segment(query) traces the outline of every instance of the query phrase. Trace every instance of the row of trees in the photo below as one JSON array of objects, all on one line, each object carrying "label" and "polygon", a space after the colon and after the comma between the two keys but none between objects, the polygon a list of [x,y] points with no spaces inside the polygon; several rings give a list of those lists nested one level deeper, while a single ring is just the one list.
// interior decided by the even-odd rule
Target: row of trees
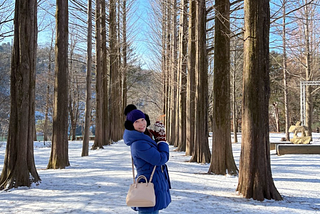
[{"label": "row of trees", "polygon": [[[126,14],[131,8],[133,2],[121,1],[107,1],[101,0],[95,2],[95,11],[92,10],[93,6],[92,2],[73,1],[69,6],[68,1],[57,0],[55,4],[50,1],[16,1],[14,11],[14,24],[14,32],[13,51],[11,55],[11,82],[10,96],[11,104],[8,139],[5,162],[0,179],[0,188],[5,189],[21,186],[28,186],[32,183],[40,180],[35,167],[33,157],[33,140],[35,140],[35,99],[38,105],[37,116],[42,118],[41,122],[44,136],[44,140],[48,140],[50,121],[52,121],[52,147],[48,168],[55,169],[69,167],[68,152],[68,132],[70,126],[70,133],[75,139],[75,130],[81,114],[85,116],[83,120],[84,126],[84,136],[82,157],[88,155],[90,130],[94,121],[95,133],[95,139],[92,149],[100,148],[113,142],[122,139],[124,118],[123,109],[127,102],[127,88],[137,89],[137,86],[127,85],[126,73],[130,74],[129,83],[141,81],[141,75],[150,76],[147,72],[142,71],[140,67],[133,64],[135,59],[127,39]],[[56,10],[55,16],[56,28],[52,29],[51,40],[46,48],[40,48],[37,56],[37,37],[39,29],[37,13],[38,8],[52,14],[52,8]],[[49,26],[53,24],[49,17],[41,21]],[[153,83],[149,81],[142,92],[146,91]],[[82,30],[87,28],[87,34],[81,34]],[[21,77],[22,73],[30,77]],[[87,53],[83,58],[83,50]],[[95,27],[92,25],[94,16]],[[81,17],[87,16],[87,21]],[[29,113],[30,117],[23,117]],[[96,54],[91,54],[94,49]],[[21,127],[27,130],[21,131]],[[95,40],[91,39],[94,34]],[[29,29],[25,33],[24,29]],[[5,69],[8,73],[10,69]],[[69,16],[73,17],[70,21]],[[24,67],[20,68],[21,63]]]},{"label": "row of trees", "polygon": [[[295,8],[291,1],[275,2],[270,9],[276,12],[270,17],[269,1],[236,1],[218,0],[214,2],[202,0],[169,0],[152,2],[150,21],[150,28],[153,32],[150,44],[155,55],[154,62],[159,71],[137,71],[130,60],[133,54],[128,37],[128,15],[133,1],[120,0],[70,1],[57,0],[55,5],[56,13],[55,47],[52,39],[48,51],[47,72],[37,74],[42,80],[46,93],[41,97],[35,93],[36,48],[38,27],[37,20],[37,8],[45,8],[45,1],[15,1],[15,18],[13,51],[11,58],[11,105],[8,141],[4,166],[0,179],[1,189],[27,185],[40,180],[34,165],[32,144],[35,134],[35,101],[37,96],[44,104],[44,134],[48,129],[51,102],[53,115],[52,151],[48,168],[64,168],[69,165],[68,154],[68,117],[74,134],[79,115],[83,114],[84,132],[83,149],[82,156],[88,155],[90,128],[94,120],[95,138],[93,149],[100,148],[122,138],[124,117],[123,110],[129,100],[134,99],[127,95],[138,94],[130,87],[150,73],[154,76],[162,74],[162,85],[149,83],[140,87],[148,91],[152,85],[161,85],[161,89],[152,89],[160,93],[148,96],[149,101],[153,101],[163,94],[162,99],[156,106],[160,106],[165,117],[168,141],[182,151],[191,156],[191,161],[210,164],[209,173],[238,175],[238,171],[232,153],[230,112],[233,116],[232,125],[236,142],[239,119],[241,121],[242,139],[242,149],[240,162],[238,191],[246,197],[261,200],[265,198],[282,199],[273,183],[270,164],[269,141],[269,99],[274,107],[273,117],[278,131],[280,126],[280,114],[284,115],[286,127],[294,120],[297,109],[289,108],[291,102],[289,92],[290,87],[296,87],[295,82],[305,79],[301,73],[302,67],[307,69],[306,80],[316,79],[317,61],[316,38],[309,33],[310,23],[316,24],[316,10],[316,1],[305,1]],[[293,48],[301,46],[287,44],[287,27],[306,29],[302,35],[304,47],[298,52]],[[281,44],[281,54],[273,53],[269,54],[269,29],[274,30],[273,34],[276,42],[278,32],[282,32],[282,43],[275,42],[270,44]],[[307,124],[311,127],[311,88],[308,88]],[[212,129],[213,135],[212,155],[208,144],[209,125]],[[298,64],[297,60],[302,63],[305,55],[308,63]],[[19,29],[29,29],[23,36]],[[304,21],[294,23],[295,18]],[[300,11],[304,11],[304,16],[299,16]],[[279,104],[284,110],[279,113]],[[291,52],[285,51],[287,47],[291,48]],[[19,164],[23,160],[29,160],[23,164]],[[282,24],[278,23],[280,19],[284,20]],[[290,24],[286,24],[286,20],[290,20]],[[288,13],[284,8],[290,8]],[[284,96],[277,95],[283,92]],[[85,109],[81,114],[80,109]],[[27,94],[17,93],[21,91]]]},{"label": "row of trees", "polygon": [[[276,131],[280,131],[279,104],[281,107],[287,140],[289,140],[288,126],[299,118],[296,104],[289,110],[290,103],[298,103],[296,92],[292,94],[293,99],[289,100],[288,88],[293,87],[293,92],[297,91],[298,83],[303,80],[316,80],[319,66],[316,58],[311,58],[311,50],[318,50],[310,41],[315,39],[308,30],[316,21],[317,1],[311,1],[285,1],[277,1],[271,6],[274,13],[270,16],[269,1],[214,1],[215,5],[210,1],[183,1],[168,0],[160,2],[156,1],[155,14],[161,14],[154,19],[159,22],[162,30],[158,40],[162,40],[161,50],[161,69],[164,81],[164,113],[166,117],[166,128],[170,142],[191,157],[191,161],[206,163],[211,159],[207,140],[202,136],[208,136],[208,65],[213,67],[212,113],[211,124],[213,135],[213,141],[211,161],[209,172],[217,174],[238,174],[232,154],[230,134],[231,130],[230,115],[232,109],[234,134],[236,135],[238,118],[241,117],[242,147],[239,184],[237,190],[246,197],[252,197],[259,200],[266,198],[282,199],[273,184],[270,167],[269,140],[269,127],[271,114],[275,125]],[[312,88],[308,86],[306,98],[306,123],[311,133],[313,112],[312,103]],[[270,39],[273,45],[279,45],[282,59],[276,58],[269,59],[269,34],[270,22],[275,37]],[[299,44],[287,45],[287,38],[293,36],[284,29],[290,27],[304,29],[304,31],[293,32],[300,35]],[[242,74],[242,88],[236,96],[236,84],[241,84],[238,80],[239,72]],[[280,92],[283,96],[274,96],[271,104],[273,108],[269,116],[269,104],[270,96]],[[238,116],[237,105],[241,105],[242,114]],[[296,47],[300,47],[300,54],[297,58]],[[270,68],[274,73],[274,77],[270,80]],[[270,88],[270,81],[274,86],[271,92]],[[288,47],[292,48],[291,52],[285,51]],[[289,62],[288,53],[292,54]],[[239,96],[242,103],[237,103]],[[301,70],[307,71],[304,76]],[[271,56],[278,56],[272,52]],[[276,41],[279,36],[282,40]],[[213,61],[211,56],[214,50]],[[292,65],[289,71],[288,64]],[[284,22],[279,24],[279,19]],[[232,73],[233,79],[229,78]],[[290,20],[289,24],[285,23]]]},{"label": "row of trees", "polygon": [[[217,174],[230,174],[237,175],[238,171],[234,161],[231,144],[230,106],[230,39],[231,35],[230,22],[230,2],[226,0],[216,1],[214,6],[207,8],[204,0],[197,1],[183,2],[189,6],[189,16],[186,22],[175,24],[175,11],[171,13],[171,8],[175,9],[175,1],[168,0],[163,2],[164,7],[163,14],[168,14],[162,23],[165,27],[163,32],[166,46],[162,46],[164,54],[162,55],[163,71],[165,75],[164,81],[166,97],[165,104],[167,129],[169,136],[169,141],[177,145],[181,145],[179,133],[186,135],[186,153],[192,156],[191,161],[206,163],[211,161],[209,172]],[[261,200],[265,198],[282,199],[274,186],[270,168],[268,107],[269,95],[269,36],[270,14],[269,1],[244,1],[245,15],[243,73],[242,149],[240,163],[240,176],[237,190],[246,197]],[[206,22],[211,19],[208,15],[214,8],[214,59],[213,63],[214,71],[213,91],[212,146],[212,156],[210,157],[207,138],[208,134],[208,117],[207,113],[208,105],[208,53],[211,47],[207,45],[207,35]],[[180,38],[182,47],[185,43],[188,49],[184,52],[179,52],[179,59],[175,53],[181,48],[174,44],[176,26],[186,26],[189,32],[181,30]],[[182,83],[183,73],[188,77],[184,85],[178,85],[182,89],[186,89],[186,93],[179,92],[175,94],[177,86],[171,83]],[[178,107],[186,114],[186,119],[176,116]],[[178,59],[178,65],[186,63],[187,67],[183,68],[175,66]],[[238,0],[233,4],[239,4]]]}]

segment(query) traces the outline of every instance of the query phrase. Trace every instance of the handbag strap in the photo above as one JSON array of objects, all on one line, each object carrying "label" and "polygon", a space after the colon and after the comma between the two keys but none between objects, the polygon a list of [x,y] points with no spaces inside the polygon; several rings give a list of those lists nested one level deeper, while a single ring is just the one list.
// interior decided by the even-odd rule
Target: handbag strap
[{"label": "handbag strap", "polygon": [[[136,183],[135,177],[134,166],[133,162],[133,158],[131,156],[132,163],[132,167],[133,179],[133,183]],[[149,180],[149,182],[150,184],[153,178],[154,173],[156,168],[156,164],[153,169],[152,173]]]}]

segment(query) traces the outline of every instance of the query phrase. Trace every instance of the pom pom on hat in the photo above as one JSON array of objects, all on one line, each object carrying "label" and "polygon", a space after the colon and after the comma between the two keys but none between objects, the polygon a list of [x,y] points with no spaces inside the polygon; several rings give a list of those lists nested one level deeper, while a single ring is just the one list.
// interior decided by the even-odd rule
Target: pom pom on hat
[{"label": "pom pom on hat", "polygon": [[137,109],[137,108],[134,104],[131,104],[127,105],[124,111],[124,115],[126,115],[126,116],[133,110]]},{"label": "pom pom on hat", "polygon": [[141,118],[144,118],[145,120],[145,114],[141,111],[136,109],[131,111],[127,114],[127,120],[133,123],[137,120]]}]

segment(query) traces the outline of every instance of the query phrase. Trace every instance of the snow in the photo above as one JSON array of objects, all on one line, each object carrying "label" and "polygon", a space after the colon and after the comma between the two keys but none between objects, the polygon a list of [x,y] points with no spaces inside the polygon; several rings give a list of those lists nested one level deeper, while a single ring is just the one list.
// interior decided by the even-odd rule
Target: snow
[{"label": "snow", "polygon": [[[31,188],[23,187],[0,192],[0,213],[6,213],[118,213],[125,214],[136,213],[125,205],[125,199],[128,188],[132,181],[131,161],[129,148],[121,141],[99,150],[90,150],[88,157],[81,157],[82,141],[70,141],[69,146],[69,158],[71,166],[65,169],[53,170],[46,169],[50,155],[50,143],[36,142],[34,150],[36,166],[42,180],[39,185],[33,184]],[[174,152],[175,147],[170,146],[170,159],[168,163],[172,187],[171,191],[172,201],[169,207],[159,212],[165,214],[183,214],[196,213],[200,214],[213,213],[286,213],[297,214],[320,213],[320,155],[302,155],[298,154],[278,156],[273,149],[270,154],[273,179],[278,190],[283,197],[283,201],[265,200],[261,202],[250,199],[246,199],[236,193],[238,178],[233,176],[210,175],[206,174],[210,164],[189,163],[190,156],[185,156],[183,152]],[[2,172],[6,142],[0,142],[0,169]],[[238,166],[241,143],[233,144],[234,158]],[[281,137],[284,137],[284,133],[270,133],[270,141],[280,141]],[[320,134],[313,133],[313,144],[320,144]]]}]

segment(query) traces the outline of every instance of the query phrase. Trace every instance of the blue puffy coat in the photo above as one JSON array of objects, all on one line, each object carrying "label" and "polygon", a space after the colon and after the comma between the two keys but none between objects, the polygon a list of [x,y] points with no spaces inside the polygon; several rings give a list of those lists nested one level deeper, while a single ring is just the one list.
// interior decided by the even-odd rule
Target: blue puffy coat
[{"label": "blue puffy coat", "polygon": [[169,159],[169,145],[165,142],[159,142],[158,144],[148,136],[143,133],[133,130],[128,130],[126,129],[124,133],[123,137],[125,144],[131,147],[131,152],[133,159],[134,164],[137,170],[137,176],[142,175],[147,176],[148,182],[155,164],[157,166],[153,177],[152,183],[154,184],[156,199],[156,205],[153,207],[134,207],[133,210],[148,211],[152,211],[159,210],[163,209],[167,207],[171,201],[171,198],[169,190],[169,183],[167,169],[163,166]]}]

